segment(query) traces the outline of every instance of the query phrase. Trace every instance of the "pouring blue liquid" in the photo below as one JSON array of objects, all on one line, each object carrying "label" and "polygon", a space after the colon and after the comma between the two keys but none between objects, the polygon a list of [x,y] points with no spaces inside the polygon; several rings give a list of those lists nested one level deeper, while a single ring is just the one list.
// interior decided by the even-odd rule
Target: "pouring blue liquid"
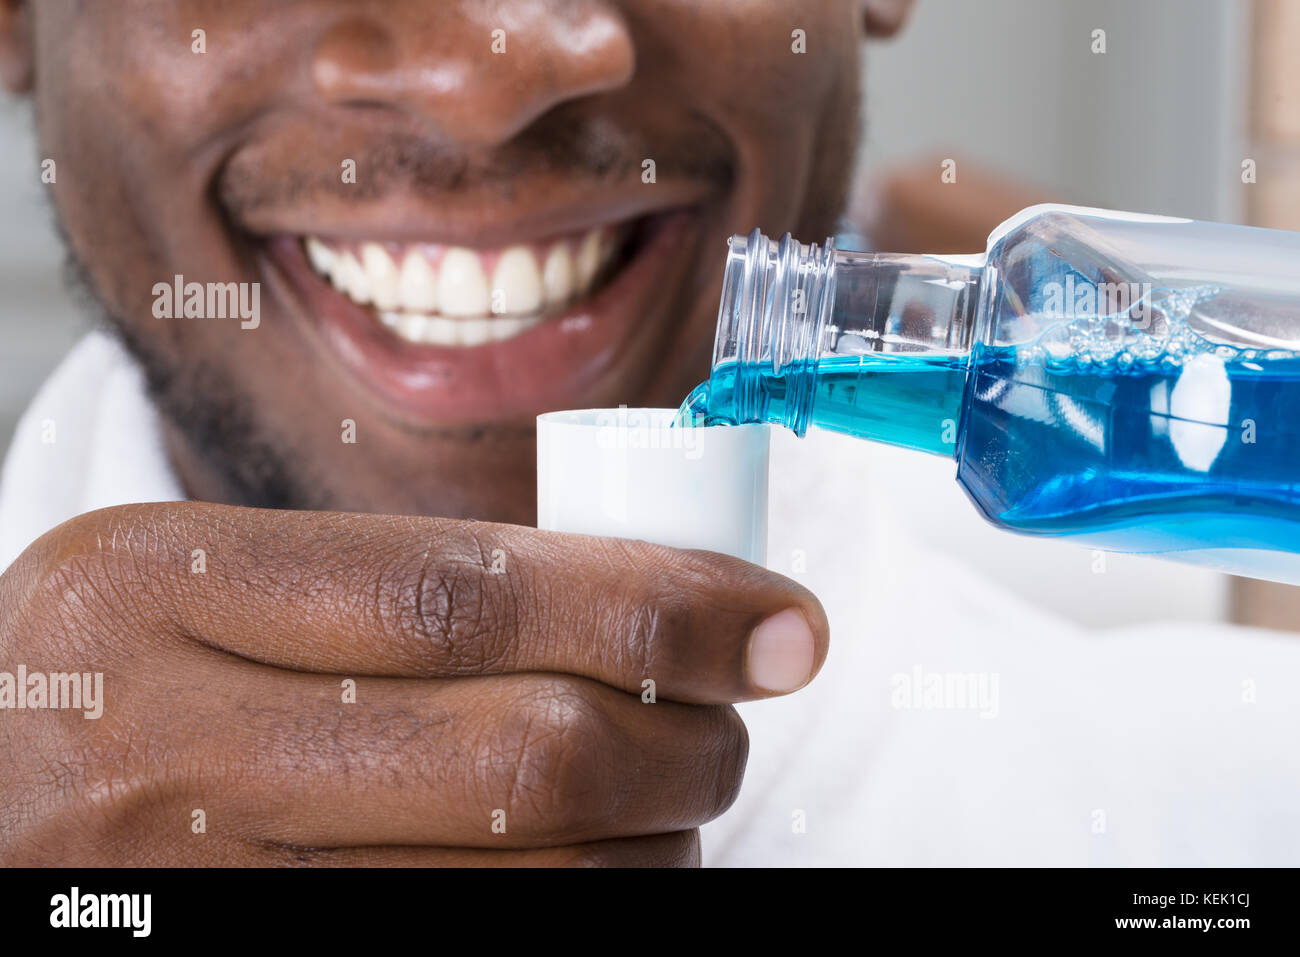
[{"label": "pouring blue liquid", "polygon": [[[683,403],[678,421],[714,424],[762,421],[784,424],[799,432],[811,426],[954,458],[958,481],[987,521],[1012,532],[1067,539],[1101,549],[1159,555],[1265,579],[1300,583],[1300,352],[1279,332],[1300,334],[1300,287],[1294,301],[1218,281],[1170,283],[1126,261],[1119,271],[1114,241],[1097,247],[1076,241],[1083,228],[1059,215],[1050,223],[1028,221],[993,241],[985,264],[917,262],[925,257],[883,257],[837,253],[840,287],[815,288],[816,268],[804,270],[814,281],[772,290],[772,301],[803,287],[822,324],[807,349],[726,347],[711,374]],[[1058,288],[1097,291],[1118,273],[1134,294],[1116,310],[1093,308],[1060,316]],[[1300,238],[1284,234],[1295,254],[1295,276],[1300,277]],[[754,277],[752,245],[738,253]],[[1208,224],[1191,225],[1247,233],[1272,233]],[[779,262],[782,253],[771,244],[760,252]],[[1288,288],[1300,280],[1284,277],[1276,285]],[[723,342],[727,293],[718,335]],[[763,301],[752,287],[749,301]]]}]

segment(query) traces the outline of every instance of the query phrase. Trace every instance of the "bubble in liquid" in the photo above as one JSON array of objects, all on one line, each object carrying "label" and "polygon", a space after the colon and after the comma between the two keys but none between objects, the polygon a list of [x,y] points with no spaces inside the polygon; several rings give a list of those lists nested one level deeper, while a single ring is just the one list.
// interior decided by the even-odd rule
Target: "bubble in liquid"
[{"label": "bubble in liquid", "polygon": [[[1155,288],[1131,305],[1127,313],[1082,316],[1046,330],[1034,349],[1022,353],[1025,359],[1058,368],[1086,369],[1091,372],[1115,369],[1125,371],[1150,368],[1169,372],[1202,355],[1213,356],[1227,363],[1258,358],[1258,350],[1239,348],[1207,339],[1188,325],[1188,319],[1194,309],[1220,295],[1222,286],[1205,285],[1179,289]],[[1285,350],[1272,350],[1265,355],[1269,359],[1295,358],[1299,353]],[[1140,305],[1142,314],[1136,319],[1130,314]]]}]

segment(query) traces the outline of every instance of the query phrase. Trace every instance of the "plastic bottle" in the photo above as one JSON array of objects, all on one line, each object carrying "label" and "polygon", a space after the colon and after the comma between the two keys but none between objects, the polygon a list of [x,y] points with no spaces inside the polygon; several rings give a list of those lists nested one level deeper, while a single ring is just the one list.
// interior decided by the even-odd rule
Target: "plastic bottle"
[{"label": "plastic bottle", "polygon": [[776,422],[802,435],[810,425],[955,458],[957,480],[990,523],[1020,533],[1066,537],[1097,548],[1161,555],[1250,576],[1300,584],[1300,234],[1078,207],[1038,206],[1023,211],[991,233],[986,253],[969,256],[871,254],[768,239],[757,231],[730,239],[712,371],[681,408],[712,423]]}]

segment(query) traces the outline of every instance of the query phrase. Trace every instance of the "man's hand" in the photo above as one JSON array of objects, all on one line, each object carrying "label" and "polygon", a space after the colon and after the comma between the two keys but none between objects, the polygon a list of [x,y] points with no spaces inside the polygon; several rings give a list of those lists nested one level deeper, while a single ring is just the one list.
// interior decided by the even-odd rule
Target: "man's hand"
[{"label": "man's hand", "polygon": [[0,579],[0,671],[103,673],[103,717],[88,720],[81,710],[0,710],[0,864],[508,864],[691,864],[699,862],[698,826],[726,809],[739,791],[747,752],[747,732],[730,703],[792,690],[811,678],[826,657],[828,627],[814,596],[781,576],[722,555],[483,523],[371,515],[254,510],[197,503],[112,508],[78,517],[41,538]]}]

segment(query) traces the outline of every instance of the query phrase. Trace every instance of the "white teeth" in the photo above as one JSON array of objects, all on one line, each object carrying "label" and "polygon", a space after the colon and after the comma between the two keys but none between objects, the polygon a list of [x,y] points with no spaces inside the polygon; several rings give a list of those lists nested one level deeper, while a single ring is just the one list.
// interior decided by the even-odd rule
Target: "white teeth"
[{"label": "white teeth", "polygon": [[613,239],[605,229],[593,229],[583,235],[574,252],[571,240],[557,240],[549,244],[539,271],[538,254],[524,245],[507,246],[498,256],[489,288],[480,254],[461,246],[444,249],[438,269],[431,264],[428,252],[419,247],[408,249],[398,264],[381,243],[364,242],[356,252],[331,247],[310,236],[303,245],[314,270],[328,276],[333,285],[360,305],[373,303],[378,311],[403,311],[461,317],[497,315],[528,315],[544,307],[561,305],[588,291],[614,250]]},{"label": "white teeth", "polygon": [[378,244],[371,242],[361,246],[361,267],[365,272],[374,304],[380,310],[395,309],[399,305],[398,288],[398,273],[389,254]]},{"label": "white teeth", "polygon": [[429,316],[429,322],[424,331],[424,342],[430,344],[449,347],[458,345],[458,335],[457,330],[460,320],[455,320],[442,316]]},{"label": "white teeth", "polygon": [[422,314],[407,313],[400,316],[393,330],[401,337],[413,342],[421,342],[429,322],[429,317]]},{"label": "white teeth", "polygon": [[359,262],[350,252],[343,252],[335,262],[331,274],[336,285],[358,304],[367,304],[370,300],[369,281]]},{"label": "white teeth", "polygon": [[488,288],[479,257],[470,250],[459,247],[452,247],[445,252],[440,267],[438,281],[438,300],[441,314],[449,316],[482,316],[489,311]]},{"label": "white teeth", "polygon": [[543,268],[542,281],[546,305],[552,306],[565,302],[574,295],[575,289],[573,261],[566,243],[555,243],[546,258]]},{"label": "white teeth", "polygon": [[328,275],[331,283],[335,289],[345,293],[347,292],[344,282],[344,273],[342,260],[342,256],[335,255],[330,264]]},{"label": "white teeth", "polygon": [[382,323],[399,337],[412,343],[445,347],[472,347],[491,341],[503,341],[514,337],[532,328],[542,321],[541,316],[492,318],[482,317],[452,319],[445,316],[392,312],[381,312],[379,316]]},{"label": "white teeth", "polygon": [[483,344],[492,338],[491,325],[499,320],[494,320],[483,318],[467,318],[456,321],[458,333],[458,344],[464,346],[474,346]]},{"label": "white teeth", "polygon": [[308,238],[306,242],[306,251],[313,268],[319,273],[329,275],[336,254],[320,241],[314,238]]},{"label": "white teeth", "polygon": [[437,311],[437,277],[426,256],[418,249],[410,249],[404,258],[399,278],[399,296],[402,306],[407,310],[430,313]]},{"label": "white teeth", "polygon": [[502,341],[513,337],[524,330],[526,320],[521,317],[505,317],[490,321],[490,335],[497,341]]},{"label": "white teeth", "polygon": [[583,237],[579,246],[576,258],[576,265],[577,281],[579,288],[585,290],[589,288],[594,280],[601,264],[601,239],[599,230],[590,230]]},{"label": "white teeth", "polygon": [[493,274],[493,313],[521,315],[535,312],[542,306],[542,287],[535,257],[531,251],[522,246],[511,246],[502,253]]},{"label": "white teeth", "polygon": [[354,246],[307,237],[303,244],[311,268],[328,278],[332,285],[359,305],[373,305],[374,313],[385,328],[408,342],[446,347],[471,347],[516,337],[542,321],[540,313],[573,301],[589,290],[615,249],[614,233],[603,228],[537,245],[515,244],[488,256],[496,259],[489,286],[482,254],[466,247],[432,247],[418,243],[395,256],[382,243],[370,241]]}]

